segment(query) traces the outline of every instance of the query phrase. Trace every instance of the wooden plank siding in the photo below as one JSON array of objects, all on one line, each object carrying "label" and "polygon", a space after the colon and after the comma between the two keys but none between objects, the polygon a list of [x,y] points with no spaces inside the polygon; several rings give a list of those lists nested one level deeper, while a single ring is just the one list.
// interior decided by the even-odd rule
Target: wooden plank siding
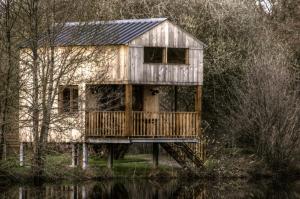
[{"label": "wooden plank siding", "polygon": [[143,63],[143,48],[139,47],[130,47],[130,57],[131,61],[130,63],[131,69],[130,78],[130,82],[134,84],[147,84],[170,85],[203,85],[203,79],[202,75],[203,71],[203,64],[199,57],[203,50],[195,49],[189,49],[189,64],[148,64]]},{"label": "wooden plank siding", "polygon": [[195,112],[151,112],[133,111],[131,117],[132,118],[130,122],[132,132],[128,134],[126,126],[126,112],[86,112],[86,136],[89,137],[194,137],[198,137],[199,131],[197,119],[199,114]]},{"label": "wooden plank siding", "polygon": [[[131,83],[136,84],[149,84],[172,85],[203,85],[203,44],[177,26],[167,21],[166,21],[156,27],[130,42],[129,47],[129,65],[130,69],[129,78]],[[164,63],[158,64],[144,64],[144,46],[149,47],[156,47],[179,48],[184,48],[188,49],[187,54],[188,60],[188,64],[168,64]]]}]

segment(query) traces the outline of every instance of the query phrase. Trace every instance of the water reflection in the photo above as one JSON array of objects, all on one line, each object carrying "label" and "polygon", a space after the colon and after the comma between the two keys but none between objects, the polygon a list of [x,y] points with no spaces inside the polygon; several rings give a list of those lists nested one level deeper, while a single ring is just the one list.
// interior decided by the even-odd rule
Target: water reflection
[{"label": "water reflection", "polygon": [[160,182],[149,180],[122,180],[117,180],[93,181],[82,184],[62,184],[58,185],[52,184],[46,184],[39,186],[27,185],[1,186],[0,194],[0,198],[7,199],[17,198],[22,199],[49,199],[53,198],[80,199],[94,198],[113,199],[127,199],[131,198],[158,199],[197,199],[220,198],[278,198],[289,199],[300,198],[300,181],[291,183],[275,183],[271,181],[266,181],[251,183],[243,181],[211,182],[198,181],[184,182],[177,180],[171,180],[164,182]]}]

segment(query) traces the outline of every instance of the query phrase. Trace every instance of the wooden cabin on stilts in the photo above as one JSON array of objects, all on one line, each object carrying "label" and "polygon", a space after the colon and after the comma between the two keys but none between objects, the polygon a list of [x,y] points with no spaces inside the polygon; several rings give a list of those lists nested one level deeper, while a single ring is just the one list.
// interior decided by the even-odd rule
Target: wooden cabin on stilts
[{"label": "wooden cabin on stilts", "polygon": [[[135,19],[88,23],[80,37],[70,37],[81,23],[67,23],[65,28],[58,35],[57,48],[68,47],[69,45],[104,46],[107,52],[114,54],[109,62],[105,77],[91,80],[91,76],[97,74],[97,68],[102,68],[101,62],[82,66],[75,71],[81,78],[80,82],[75,77],[68,82],[60,85],[55,103],[56,109],[54,110],[57,115],[62,114],[72,124],[70,128],[66,128],[63,135],[54,128],[49,133],[49,142],[60,142],[72,145],[72,166],[76,166],[81,162],[83,170],[88,166],[88,145],[107,145],[108,151],[107,166],[112,169],[113,165],[114,147],[124,144],[149,143],[153,144],[153,166],[157,167],[159,163],[159,152],[160,146],[183,167],[188,167],[192,165],[201,166],[205,155],[201,126],[201,107],[203,76],[203,52],[204,44],[193,36],[165,18],[151,18],[149,19]],[[20,127],[20,164],[24,165],[24,144],[32,142],[31,127]],[[189,103],[193,105],[192,109],[183,111],[178,106],[178,99],[186,96],[180,96],[180,87],[188,88],[193,97]],[[163,94],[166,89],[173,89],[173,98],[169,100],[176,105],[170,108],[162,107],[162,103],[166,100]],[[81,127],[77,127],[80,122]]]}]

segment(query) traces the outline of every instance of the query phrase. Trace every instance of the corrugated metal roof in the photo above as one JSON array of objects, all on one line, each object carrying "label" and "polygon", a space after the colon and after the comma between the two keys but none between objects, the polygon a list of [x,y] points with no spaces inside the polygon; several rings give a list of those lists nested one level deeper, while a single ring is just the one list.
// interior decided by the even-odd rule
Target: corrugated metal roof
[{"label": "corrugated metal roof", "polygon": [[[164,21],[168,18],[150,18],[148,19],[137,19],[123,20],[105,21],[101,21],[85,23],[73,22],[67,23],[60,27],[56,27],[56,33],[54,39],[54,45],[58,46],[81,45],[105,45],[114,44],[112,45],[121,44],[128,44],[132,40],[146,32]],[[42,46],[43,41],[47,39],[42,37],[39,42]]]}]

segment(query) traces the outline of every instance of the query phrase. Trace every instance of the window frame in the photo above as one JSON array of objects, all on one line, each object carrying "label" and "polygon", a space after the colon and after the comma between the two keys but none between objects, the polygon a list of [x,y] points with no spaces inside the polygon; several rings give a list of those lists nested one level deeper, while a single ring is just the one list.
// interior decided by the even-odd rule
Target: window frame
[{"label": "window frame", "polygon": [[[166,48],[166,57],[167,57],[166,59],[166,63],[170,65],[189,65],[189,48]],[[168,57],[169,59],[169,54],[168,54],[170,49],[183,49],[184,51],[184,63],[170,63]]]},{"label": "window frame", "polygon": [[[169,63],[168,60],[168,49],[171,49],[168,47],[164,47],[148,46],[144,46],[143,49],[143,64],[148,64],[161,65],[159,64],[166,65],[190,65],[189,58],[189,48],[176,48],[172,47],[172,49],[184,49],[185,51],[185,63]],[[145,48],[162,48],[162,62],[159,63],[155,62],[145,62]]]},{"label": "window frame", "polygon": [[[67,114],[71,115],[75,114],[79,112],[79,89],[78,85],[59,85],[58,90],[58,112],[61,114]],[[65,89],[69,89],[70,90],[69,103],[69,110],[67,111],[64,104],[64,91]]]},{"label": "window frame", "polygon": [[[146,64],[162,64],[164,61],[164,55],[165,47],[158,47],[144,46],[143,49],[143,63]],[[145,59],[145,49],[148,48],[154,48],[152,49],[157,48],[162,50],[161,61],[162,62],[146,62]]]}]

